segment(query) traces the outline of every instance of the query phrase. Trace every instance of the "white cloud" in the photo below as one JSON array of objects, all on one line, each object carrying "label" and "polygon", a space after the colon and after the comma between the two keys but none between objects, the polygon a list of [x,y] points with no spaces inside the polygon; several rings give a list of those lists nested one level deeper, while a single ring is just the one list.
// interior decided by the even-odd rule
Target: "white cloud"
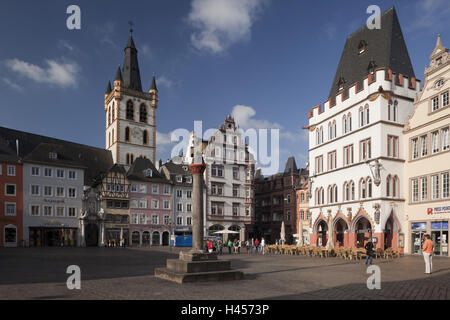
[{"label": "white cloud", "polygon": [[231,114],[235,121],[237,125],[244,129],[254,128],[255,129],[280,129],[283,127],[277,123],[272,123],[266,120],[260,120],[252,118],[256,115],[256,111],[251,107],[243,105],[236,105],[233,109]]},{"label": "white cloud", "polygon": [[72,45],[68,42],[64,40],[59,40],[58,45],[59,48],[68,50],[72,52],[75,50],[75,46]]},{"label": "white cloud", "polygon": [[173,144],[173,142],[171,142],[171,132],[167,133],[158,132],[157,130],[156,135],[156,143],[158,147],[160,146]]},{"label": "white cloud", "polygon": [[39,83],[44,83],[56,85],[63,87],[76,86],[79,75],[80,68],[76,62],[67,61],[59,62],[55,60],[45,60],[46,65],[44,68],[18,59],[11,59],[6,61],[6,66],[11,70],[24,77]]},{"label": "white cloud", "polygon": [[8,78],[2,78],[3,82],[13,89],[17,91],[22,92],[24,91],[23,87],[22,87],[19,85],[15,83]]},{"label": "white cloud", "polygon": [[258,13],[267,1],[265,0],[192,0],[191,6],[191,10],[188,17],[188,21],[196,30],[191,36],[191,41],[195,48],[214,53],[219,53],[224,51],[231,45],[237,42],[250,38],[251,29]]},{"label": "white cloud", "polygon": [[423,29],[429,29],[432,31],[447,30],[446,27],[449,23],[448,16],[450,13],[450,8],[448,0],[423,0],[416,3],[415,9],[417,17],[416,19],[411,19],[411,22],[407,29],[411,31]]},{"label": "white cloud", "polygon": [[164,76],[160,76],[159,78],[158,76],[156,80],[157,86],[162,86],[167,88],[171,88],[173,85],[173,81],[168,78],[169,77]]}]

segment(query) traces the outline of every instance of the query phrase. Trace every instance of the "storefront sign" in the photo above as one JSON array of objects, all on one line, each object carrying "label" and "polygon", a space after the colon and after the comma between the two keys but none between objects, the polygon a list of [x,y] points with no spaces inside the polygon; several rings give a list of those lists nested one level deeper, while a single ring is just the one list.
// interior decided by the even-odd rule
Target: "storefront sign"
[{"label": "storefront sign", "polygon": [[51,220],[44,222],[44,225],[47,226],[62,226],[60,227],[64,226],[64,224],[58,221],[54,220]]},{"label": "storefront sign", "polygon": [[446,214],[450,213],[450,206],[441,206],[443,207],[428,208],[427,211],[427,215],[440,214]]}]

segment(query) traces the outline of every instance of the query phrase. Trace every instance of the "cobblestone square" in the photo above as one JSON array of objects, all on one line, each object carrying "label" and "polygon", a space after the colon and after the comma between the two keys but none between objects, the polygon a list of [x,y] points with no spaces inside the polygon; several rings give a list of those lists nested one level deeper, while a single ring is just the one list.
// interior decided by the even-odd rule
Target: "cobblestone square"
[{"label": "cobblestone square", "polygon": [[[448,258],[433,257],[433,275],[425,275],[423,258],[419,256],[407,256],[393,260],[378,259],[373,262],[381,268],[381,290],[368,290],[366,283],[369,276],[364,261],[350,261],[337,258],[322,258],[281,255],[249,255],[245,253],[219,256],[219,259],[231,259],[233,269],[243,270],[245,276],[244,280],[214,283],[197,283],[180,285],[153,277],[155,267],[165,266],[166,258],[177,258],[179,249],[175,248],[171,251],[166,247],[160,248],[36,248],[0,249],[0,299],[28,299],[32,300],[63,299],[121,299],[230,300],[251,300],[255,299],[284,300],[311,300],[324,299],[339,300],[350,299],[367,300],[384,299],[419,300],[432,299],[445,300],[450,298],[450,267]],[[69,275],[65,272],[69,265],[78,265],[81,269],[81,290],[68,290],[66,284]]]}]

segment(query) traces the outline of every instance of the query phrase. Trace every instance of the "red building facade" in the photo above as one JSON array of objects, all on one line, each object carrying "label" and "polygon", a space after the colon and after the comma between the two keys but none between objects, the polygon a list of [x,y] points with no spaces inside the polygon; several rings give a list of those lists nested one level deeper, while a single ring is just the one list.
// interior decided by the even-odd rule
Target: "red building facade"
[{"label": "red building facade", "polygon": [[0,147],[0,247],[16,247],[21,245],[23,238],[23,210],[22,177],[23,167],[18,158],[11,149],[9,149],[5,144]]}]

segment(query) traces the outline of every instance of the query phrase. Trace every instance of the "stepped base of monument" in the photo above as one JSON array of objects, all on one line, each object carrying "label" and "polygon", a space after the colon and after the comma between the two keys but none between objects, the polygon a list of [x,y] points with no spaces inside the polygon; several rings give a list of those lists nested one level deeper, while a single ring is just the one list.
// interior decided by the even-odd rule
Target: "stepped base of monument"
[{"label": "stepped base of monument", "polygon": [[180,252],[179,259],[167,259],[167,268],[155,268],[155,276],[163,279],[180,283],[215,281],[222,281],[239,280],[243,279],[243,272],[231,269],[231,261],[223,260],[218,260],[216,254],[203,253],[201,252],[188,251],[186,252]]}]

